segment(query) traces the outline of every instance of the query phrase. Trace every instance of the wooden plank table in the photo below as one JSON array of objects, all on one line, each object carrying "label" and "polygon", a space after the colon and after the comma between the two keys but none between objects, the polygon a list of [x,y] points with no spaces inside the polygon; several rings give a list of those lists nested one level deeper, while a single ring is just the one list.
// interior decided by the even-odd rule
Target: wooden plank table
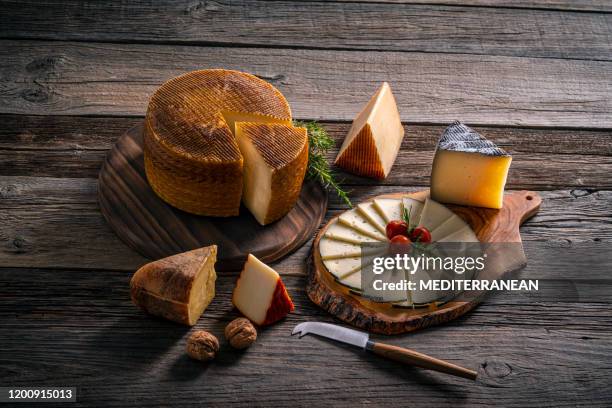
[{"label": "wooden plank table", "polygon": [[[285,321],[261,331],[259,341],[243,354],[224,347],[217,360],[206,366],[188,359],[184,352],[187,328],[147,317],[130,304],[128,284],[132,271],[147,261],[121,243],[103,221],[96,200],[96,177],[105,154],[122,132],[141,121],[150,93],[167,78],[197,68],[223,67],[249,71],[275,84],[287,97],[297,118],[321,120],[339,145],[355,115],[382,80],[391,82],[407,132],[392,174],[382,184],[341,173],[356,202],[379,193],[416,190],[428,186],[433,148],[444,126],[456,118],[468,122],[514,155],[508,188],[538,190],[544,200],[540,213],[522,228],[523,240],[569,243],[612,242],[612,6],[605,0],[471,1],[215,1],[49,2],[4,0],[0,9],[0,386],[77,386],[79,403],[92,406],[285,405],[501,406],[609,406],[612,396],[612,304],[599,300],[568,303],[561,299],[535,303],[516,302],[511,294],[500,294],[451,324],[384,340],[479,370],[479,380],[475,383],[406,367],[313,337],[299,340],[288,335],[295,324],[308,320],[334,321],[306,298],[304,262],[311,243],[274,266],[282,274],[297,308]],[[216,297],[197,326],[221,335],[224,326],[237,315],[229,301],[236,272],[220,274]],[[336,197],[331,197],[327,219],[345,208]]]}]

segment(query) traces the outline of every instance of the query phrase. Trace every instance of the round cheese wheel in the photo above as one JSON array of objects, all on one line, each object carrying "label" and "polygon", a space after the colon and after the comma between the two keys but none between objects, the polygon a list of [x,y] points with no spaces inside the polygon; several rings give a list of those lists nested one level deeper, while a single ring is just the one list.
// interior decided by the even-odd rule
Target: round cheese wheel
[{"label": "round cheese wheel", "polygon": [[243,187],[243,159],[234,136],[234,124],[241,121],[291,124],[291,113],[289,105],[283,95],[270,84],[250,74],[229,70],[216,69],[191,72],[172,79],[161,86],[151,98],[145,118],[144,141],[145,170],[149,183],[158,196],[173,206],[191,213],[214,216],[229,216],[238,215]]}]

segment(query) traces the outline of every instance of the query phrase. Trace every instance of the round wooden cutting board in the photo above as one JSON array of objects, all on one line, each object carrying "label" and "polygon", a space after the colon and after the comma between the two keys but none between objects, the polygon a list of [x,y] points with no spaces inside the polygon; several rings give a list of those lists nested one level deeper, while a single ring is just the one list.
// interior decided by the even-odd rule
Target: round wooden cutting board
[{"label": "round wooden cutting board", "polygon": [[99,175],[98,198],[102,214],[120,239],[142,255],[151,259],[157,259],[193,249],[214,244],[218,245],[218,261],[215,267],[219,270],[236,270],[241,268],[249,252],[267,263],[276,261],[302,246],[314,233],[323,220],[327,206],[327,194],[319,184],[314,182],[305,182],[296,206],[282,219],[266,226],[261,226],[245,207],[241,208],[239,216],[222,218],[198,216],[178,210],[161,200],[152,190],[147,181],[144,169],[143,154],[142,126],[136,126],[121,136],[107,157]]},{"label": "round wooden cutting board", "polygon": [[[451,301],[436,307],[422,308],[397,308],[388,303],[379,303],[371,301],[351,292],[349,288],[339,284],[323,265],[319,250],[319,241],[336,217],[323,227],[315,238],[309,263],[309,272],[307,288],[308,295],[312,301],[342,321],[373,333],[388,334],[396,334],[408,332],[450,321],[466,313],[477,305],[486,293],[481,293],[470,296],[469,300]],[[541,203],[541,198],[536,192],[519,191],[505,194],[503,208],[499,210],[482,208],[457,206],[447,206],[471,226],[482,243],[519,243],[510,256],[506,253],[502,259],[495,259],[496,266],[506,273],[517,270],[525,266],[526,260],[521,243],[519,228],[522,223],[537,213]],[[383,195],[370,198],[400,198],[406,195],[423,201],[429,194],[428,190],[416,193],[404,193]]]}]

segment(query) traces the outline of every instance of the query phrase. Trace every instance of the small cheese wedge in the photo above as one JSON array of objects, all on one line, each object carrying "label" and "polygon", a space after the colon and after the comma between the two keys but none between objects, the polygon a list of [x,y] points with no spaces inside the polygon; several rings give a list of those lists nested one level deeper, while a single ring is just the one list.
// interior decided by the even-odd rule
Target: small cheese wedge
[{"label": "small cheese wedge", "polygon": [[512,158],[508,153],[467,126],[459,122],[455,122],[446,129],[439,140],[433,163],[431,178],[431,197],[439,202],[492,208],[497,209],[502,208],[504,188]]},{"label": "small cheese wedge", "polygon": [[157,316],[182,324],[193,326],[213,299],[215,292],[216,273],[214,267],[216,261],[217,247],[213,245],[161,259],[147,264],[136,271],[130,282],[130,292],[133,303],[148,313]]},{"label": "small cheese wedge", "polygon": [[385,221],[385,225],[394,220],[400,220],[402,213],[401,214],[402,203],[400,199],[386,198],[382,198],[380,199],[374,199],[374,206],[376,210],[377,210],[379,214]]},{"label": "small cheese wedge", "polygon": [[471,228],[466,224],[464,227],[438,240],[438,242],[472,242],[474,243],[479,241],[476,235]]},{"label": "small cheese wedge", "polygon": [[413,199],[409,197],[403,197],[401,205],[402,205],[402,215],[405,210],[409,216],[410,222],[409,228],[412,228],[417,226],[424,206],[423,202]]},{"label": "small cheese wedge", "polygon": [[360,245],[358,244],[369,242],[379,242],[379,240],[363,234],[359,232],[354,229],[335,221],[329,226],[324,235],[328,239],[350,243]]},{"label": "small cheese wedge", "polygon": [[350,243],[329,239],[324,236],[319,242],[319,250],[322,260],[328,260],[348,258],[361,256],[361,245]]},{"label": "small cheese wedge", "polygon": [[467,223],[457,215],[453,215],[453,216],[445,221],[433,230],[429,232],[431,232],[431,237],[433,242],[438,241],[443,238],[467,226]]},{"label": "small cheese wedge", "polygon": [[343,143],[335,161],[336,165],[348,171],[358,175],[379,179],[383,179],[387,177],[397,157],[404,134],[404,129],[401,123],[400,115],[395,100],[388,83],[384,82],[380,88],[354,120],[348,134]]},{"label": "small cheese wedge", "polygon": [[244,159],[244,178],[242,199],[245,205],[261,225],[265,225],[277,220],[287,214],[294,206],[299,196],[305,174],[308,161],[308,138],[306,129],[277,124],[269,124],[245,122],[237,122],[235,125],[238,144]]},{"label": "small cheese wedge", "polygon": [[455,215],[453,212],[443,205],[433,200],[428,198],[425,202],[419,221],[418,225],[421,226],[426,227],[430,232],[436,229],[440,225]]},{"label": "small cheese wedge", "polygon": [[355,230],[361,234],[372,238],[376,240],[382,241],[386,241],[386,237],[367,219],[361,215],[354,209],[343,213],[338,217],[338,222],[346,226]]},{"label": "small cheese wedge", "polygon": [[368,201],[357,205],[357,211],[365,218],[377,229],[383,234],[386,235],[386,224],[387,224],[377,211],[372,201]]},{"label": "small cheese wedge", "polygon": [[246,262],[233,290],[232,301],[235,307],[250,320],[255,323],[262,326],[271,324],[283,318],[290,312],[294,310],[294,305],[278,273],[251,254],[249,254]]}]

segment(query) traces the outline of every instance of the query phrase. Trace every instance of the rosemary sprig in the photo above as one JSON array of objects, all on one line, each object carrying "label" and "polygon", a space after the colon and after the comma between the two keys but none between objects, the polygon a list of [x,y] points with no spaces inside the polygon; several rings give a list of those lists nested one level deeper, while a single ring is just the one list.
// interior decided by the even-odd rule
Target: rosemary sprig
[{"label": "rosemary sprig", "polygon": [[347,193],[336,180],[334,174],[325,158],[325,153],[334,146],[334,142],[323,127],[316,122],[301,122],[295,121],[294,126],[303,127],[307,129],[309,141],[309,160],[307,173],[307,177],[318,181],[322,186],[328,190],[333,191],[351,208],[353,207]]}]

